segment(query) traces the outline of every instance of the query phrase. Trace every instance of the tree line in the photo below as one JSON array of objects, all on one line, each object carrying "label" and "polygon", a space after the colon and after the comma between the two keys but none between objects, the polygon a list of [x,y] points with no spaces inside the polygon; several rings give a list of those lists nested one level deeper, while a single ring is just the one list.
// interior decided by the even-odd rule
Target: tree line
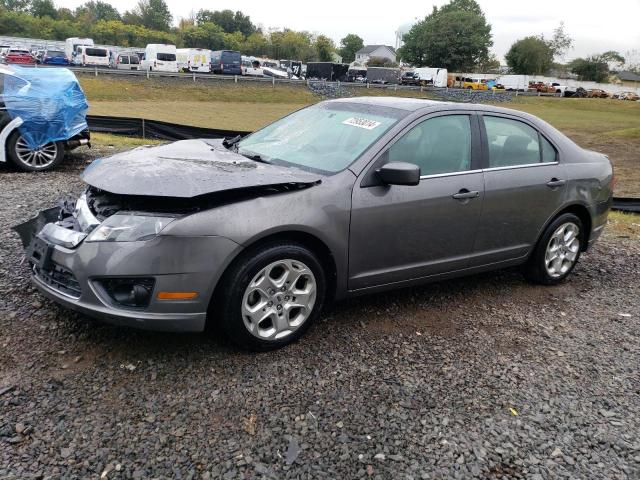
[{"label": "tree line", "polygon": [[216,11],[202,9],[189,18],[180,19],[177,26],[173,26],[173,17],[165,0],[139,0],[132,9],[121,13],[109,3],[99,0],[91,0],[73,10],[66,8],[57,8],[52,0],[0,0],[0,33],[5,35],[56,40],[63,40],[70,37],[91,37],[96,43],[132,47],[143,47],[149,43],[167,43],[182,47],[239,50],[248,55],[298,59],[304,61],[332,61],[334,52],[347,54],[345,61],[352,61],[356,50],[362,47],[362,39],[354,34],[347,35],[344,46],[337,47],[329,37],[308,32],[285,29],[281,31],[265,32],[254,24],[248,16],[239,11],[224,10]]},{"label": "tree line", "polygon": [[[352,33],[345,36],[337,47],[328,36],[290,29],[266,32],[253,23],[249,16],[239,11],[225,10],[215,11],[204,9],[182,19],[174,27],[173,16],[164,0],[139,0],[132,9],[121,13],[109,3],[99,0],[91,0],[73,10],[56,7],[52,0],[0,0],[0,33],[5,35],[60,40],[76,36],[93,38],[97,43],[143,47],[149,43],[170,43],[182,47],[237,50],[249,55],[296,59],[304,61],[331,61],[337,52],[345,63],[353,61],[358,50],[363,47],[363,38]],[[398,50],[398,57],[404,62],[417,67],[428,66],[442,67],[454,72],[496,72],[501,64],[490,49],[493,45],[491,26],[476,0],[452,0],[447,4],[434,8],[423,20],[417,22],[403,38],[405,44]],[[584,80],[607,81],[611,64],[621,66],[626,60],[617,52],[610,51],[576,59],[566,65],[560,61],[573,44],[573,39],[566,34],[562,22],[549,40],[542,35],[525,37],[514,42],[505,57],[509,70],[516,74],[546,74],[551,70],[573,72]],[[638,66],[627,67],[640,70]]]}]

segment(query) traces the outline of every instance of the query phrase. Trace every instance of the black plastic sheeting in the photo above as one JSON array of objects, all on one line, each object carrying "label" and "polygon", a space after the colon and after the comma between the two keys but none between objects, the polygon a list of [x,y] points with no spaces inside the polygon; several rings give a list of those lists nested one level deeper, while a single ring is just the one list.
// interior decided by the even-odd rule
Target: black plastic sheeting
[{"label": "black plastic sheeting", "polygon": [[614,197],[613,200],[612,209],[620,211],[629,212],[640,213],[640,199],[636,198],[620,197]]},{"label": "black plastic sheeting", "polygon": [[161,121],[127,117],[113,117],[107,116],[87,115],[87,121],[90,131],[154,139],[167,140],[173,141],[198,138],[223,138],[234,137],[238,135],[244,136],[252,132],[215,129],[176,124]]}]

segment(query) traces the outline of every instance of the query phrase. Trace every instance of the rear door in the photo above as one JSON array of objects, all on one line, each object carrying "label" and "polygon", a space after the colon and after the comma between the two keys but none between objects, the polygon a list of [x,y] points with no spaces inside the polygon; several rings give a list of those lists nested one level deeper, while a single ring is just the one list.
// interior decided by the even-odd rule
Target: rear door
[{"label": "rear door", "polygon": [[[479,167],[480,156],[479,135],[475,116],[465,112],[446,112],[433,115],[412,124],[374,162],[362,180],[358,180],[353,190],[349,253],[349,288],[354,290],[417,279],[465,268],[473,248],[476,230],[481,214],[484,188],[482,172]],[[418,186],[381,185],[374,171],[385,163],[398,161],[413,163],[421,167],[421,180]]]},{"label": "rear door", "polygon": [[482,265],[519,258],[527,254],[535,243],[541,230],[547,221],[563,203],[566,192],[566,174],[559,160],[557,148],[531,124],[520,118],[507,115],[483,113],[480,117],[483,144],[485,195],[482,217],[478,230],[472,261],[474,265]]}]

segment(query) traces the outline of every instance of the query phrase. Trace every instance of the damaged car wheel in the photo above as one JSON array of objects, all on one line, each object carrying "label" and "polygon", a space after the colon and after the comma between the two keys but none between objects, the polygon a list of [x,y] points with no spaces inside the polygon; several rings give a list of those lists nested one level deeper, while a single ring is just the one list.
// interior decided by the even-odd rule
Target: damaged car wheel
[{"label": "damaged car wheel", "polygon": [[17,130],[9,138],[7,145],[7,153],[9,158],[14,165],[21,170],[26,171],[42,171],[51,169],[58,165],[63,159],[64,155],[64,149],[61,142],[54,142],[48,143],[37,149],[32,149],[28,146],[26,141]]},{"label": "damaged car wheel", "polygon": [[325,275],[321,264],[316,255],[304,246],[295,244],[274,244],[257,250],[249,251],[233,264],[225,277],[225,283],[219,298],[220,308],[216,310],[223,330],[232,341],[244,348],[255,350],[268,350],[281,347],[297,340],[306,331],[319,315],[324,303],[326,286]]}]

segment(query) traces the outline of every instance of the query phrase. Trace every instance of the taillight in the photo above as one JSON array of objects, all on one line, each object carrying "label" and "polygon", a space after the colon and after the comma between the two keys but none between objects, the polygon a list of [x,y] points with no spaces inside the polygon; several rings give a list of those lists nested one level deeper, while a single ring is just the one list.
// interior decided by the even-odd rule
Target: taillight
[{"label": "taillight", "polygon": [[221,72],[225,71],[224,70],[224,64],[222,63],[220,64],[221,68]]}]

